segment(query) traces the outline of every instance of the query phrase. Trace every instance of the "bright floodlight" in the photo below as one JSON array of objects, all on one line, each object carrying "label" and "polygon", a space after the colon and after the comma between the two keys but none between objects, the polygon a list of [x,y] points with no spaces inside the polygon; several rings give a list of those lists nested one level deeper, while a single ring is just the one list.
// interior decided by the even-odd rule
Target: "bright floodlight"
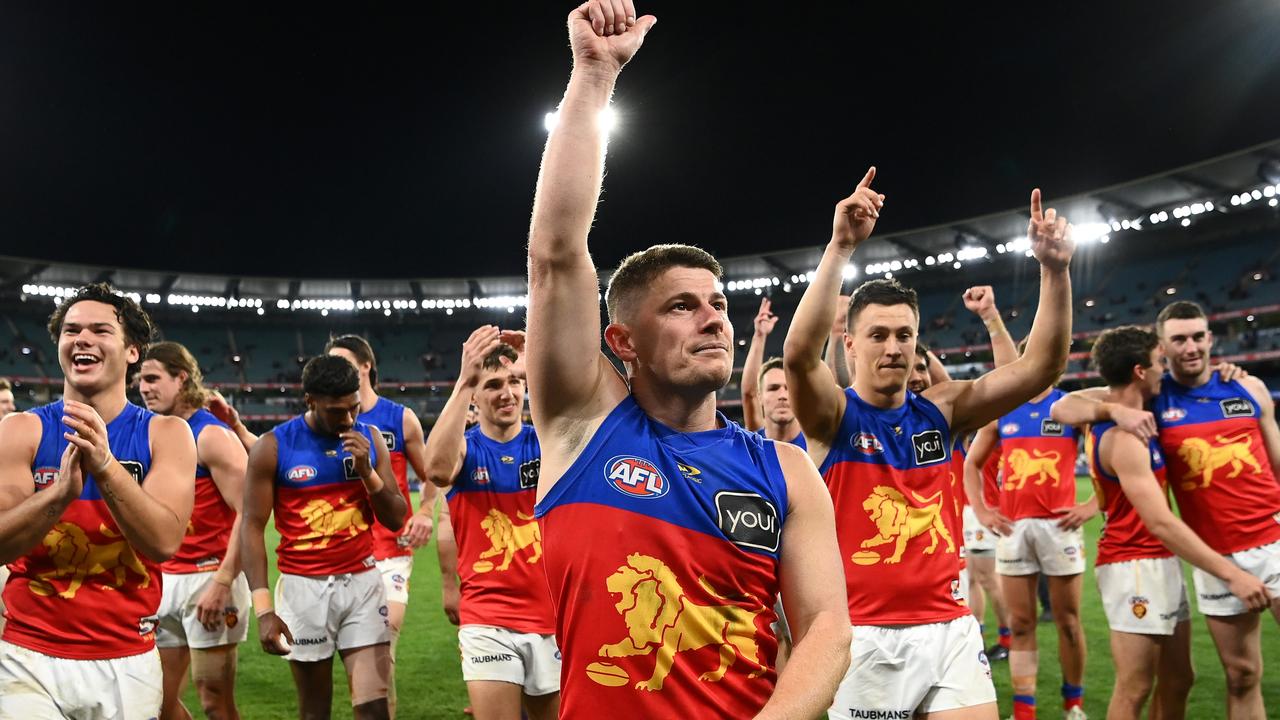
[{"label": "bright floodlight", "polygon": [[[617,116],[611,105],[602,110],[598,117],[599,128],[607,135],[617,126]],[[559,110],[552,112],[548,112],[544,117],[544,127],[548,133],[552,131],[557,126],[559,117]]]}]

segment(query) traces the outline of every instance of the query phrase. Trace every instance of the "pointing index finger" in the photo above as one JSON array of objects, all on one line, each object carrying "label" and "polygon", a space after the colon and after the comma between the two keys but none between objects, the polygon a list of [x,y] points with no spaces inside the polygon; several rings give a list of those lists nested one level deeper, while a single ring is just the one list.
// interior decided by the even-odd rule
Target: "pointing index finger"
[{"label": "pointing index finger", "polygon": [[869,186],[876,174],[876,170],[875,166],[870,166],[863,179],[858,183],[858,188],[865,188]]},{"label": "pointing index finger", "polygon": [[1038,222],[1043,219],[1043,215],[1041,201],[1041,192],[1039,188],[1034,188],[1031,194],[1031,199],[1030,203],[1031,207],[1031,219]]}]

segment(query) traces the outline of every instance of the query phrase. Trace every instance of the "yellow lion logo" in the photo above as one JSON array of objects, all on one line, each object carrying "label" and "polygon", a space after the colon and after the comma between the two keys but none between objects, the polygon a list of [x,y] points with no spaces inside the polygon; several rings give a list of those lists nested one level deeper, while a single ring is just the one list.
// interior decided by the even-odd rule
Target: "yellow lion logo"
[{"label": "yellow lion logo", "polygon": [[[1182,489],[1187,491],[1210,486],[1214,471],[1230,465],[1231,470],[1225,477],[1229,479],[1237,477],[1243,472],[1245,465],[1251,466],[1254,472],[1262,473],[1262,467],[1251,451],[1251,438],[1246,432],[1233,436],[1216,436],[1219,445],[1213,445],[1203,438],[1192,437],[1185,440],[1178,448],[1178,455],[1187,465],[1189,469],[1183,478]],[[1202,479],[1199,484],[1193,479],[1199,475]]]},{"label": "yellow lion logo", "polygon": [[[687,597],[674,574],[661,560],[635,552],[605,581],[609,592],[622,597],[614,606],[627,626],[628,636],[618,643],[602,645],[598,653],[602,658],[657,654],[654,672],[650,678],[636,683],[634,688],[650,691],[660,691],[674,664],[677,653],[712,646],[719,649],[719,666],[713,671],[702,674],[698,680],[705,682],[719,682],[737,657],[754,667],[747,677],[758,677],[768,669],[761,659],[756,637],[755,617],[765,609],[754,597],[747,596],[753,607],[732,604],[698,605]],[[721,600],[731,600],[713,589],[703,575],[697,582],[712,596]]]},{"label": "yellow lion logo", "polygon": [[[538,524],[534,518],[517,511],[517,517],[528,522],[517,524],[513,523],[509,516],[496,509],[490,509],[487,516],[481,522],[481,527],[491,543],[491,548],[481,553],[473,568],[476,572],[503,571],[508,569],[516,553],[532,546],[533,556],[526,558],[526,563],[532,564],[538,562],[542,555],[541,531]],[[485,559],[500,555],[504,557],[497,567]]]},{"label": "yellow lion logo", "polygon": [[86,579],[98,575],[107,575],[109,584],[116,589],[123,587],[129,570],[140,577],[137,588],[147,588],[152,578],[127,541],[104,525],[99,525],[99,533],[113,541],[101,544],[92,543],[83,528],[71,523],[59,522],[51,528],[42,541],[55,568],[41,574],[28,585],[32,593],[43,596],[54,595],[56,589],[51,580],[72,577],[66,589],[56,593],[60,598],[73,599]]},{"label": "yellow lion logo", "polygon": [[1056,451],[1042,452],[1036,449],[1034,458],[1024,449],[1018,448],[1011,451],[1007,462],[1010,472],[1004,486],[1006,490],[1012,490],[1021,489],[1032,475],[1038,476],[1035,485],[1042,485],[1046,482],[1046,478],[1051,479],[1054,487],[1059,486],[1061,479],[1057,466],[1061,459],[1060,453]]},{"label": "yellow lion logo", "polygon": [[[358,506],[349,504],[344,498],[337,509],[325,499],[313,499],[300,511],[300,515],[312,531],[299,537],[294,547],[299,550],[318,549],[326,548],[332,537],[345,532],[349,536],[355,536],[360,532],[367,531],[369,526]],[[318,538],[323,538],[317,543],[311,541]]]},{"label": "yellow lion logo", "polygon": [[946,541],[947,553],[955,553],[956,546],[941,517],[944,500],[940,491],[927,498],[912,492],[913,497],[924,506],[912,506],[900,491],[890,486],[876,486],[862,505],[878,531],[876,536],[863,541],[860,548],[866,549],[895,542],[894,553],[883,560],[887,565],[900,562],[909,541],[927,532],[931,541],[928,547],[923,550],[924,554],[933,554],[938,547],[939,537]]}]

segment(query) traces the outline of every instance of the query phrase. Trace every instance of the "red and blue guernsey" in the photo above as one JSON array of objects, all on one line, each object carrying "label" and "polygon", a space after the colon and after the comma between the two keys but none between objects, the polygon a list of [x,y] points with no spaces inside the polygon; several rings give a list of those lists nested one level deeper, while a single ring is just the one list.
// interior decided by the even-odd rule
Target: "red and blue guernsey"
[{"label": "red and blue guernsey", "polygon": [[[372,409],[359,415],[359,421],[378,428],[386,445],[395,479],[406,502],[406,521],[412,513],[411,495],[407,477],[407,460],[404,450],[404,434],[403,430],[405,407],[380,396]],[[373,528],[374,556],[376,560],[384,560],[392,557],[413,555],[413,551],[407,544],[402,533],[390,530],[378,522]]]},{"label": "red and blue guernsey", "polygon": [[997,442],[993,447],[982,469],[982,489],[984,502],[990,508],[995,509],[999,507],[1000,499],[1000,476],[1003,452],[1001,444]]},{"label": "red and blue guernsey", "polygon": [[[355,469],[354,458],[343,450],[340,437],[317,434],[301,415],[272,429],[278,444],[274,507],[275,524],[281,539],[277,549],[278,567],[281,573],[309,576],[319,576],[359,572],[374,567],[371,526],[376,524],[366,490]],[[369,438],[370,443],[382,442],[374,427],[356,421],[354,429]]]},{"label": "red and blue guernsey", "polygon": [[[794,438],[786,441],[790,444],[796,445],[802,449],[807,451],[807,441],[805,436],[801,430]],[[766,429],[762,427],[754,432],[762,437],[767,437]]]},{"label": "red and blue guernsey", "polygon": [[[87,475],[80,497],[71,503],[38,546],[9,565],[12,573],[3,593],[7,621],[2,640],[51,656],[81,660],[100,660],[138,655],[152,649],[162,586],[159,565],[135,553],[112,516],[93,476]],[[155,414],[128,402],[107,427],[110,449],[117,460],[140,484],[151,468],[150,423]],[[44,490],[58,480],[62,454],[68,444],[62,434],[71,430],[62,423],[63,401],[30,410],[42,421],[42,436],[31,467],[36,492]]]},{"label": "red and blue guernsey", "polygon": [[680,434],[648,417],[630,395],[611,412],[574,462],[538,506],[546,543],[546,572],[557,613],[557,637],[563,654],[561,718],[745,718],[754,716],[774,693],[777,641],[769,625],[777,619],[773,609],[779,589],[779,551],[787,505],[786,484],[773,443],[718,415],[719,429]]},{"label": "red and blue guernsey", "polygon": [[[173,574],[183,574],[197,572],[211,572],[218,569],[226,553],[231,529],[235,519],[235,512],[226,502],[205,466],[197,464],[195,476],[195,492],[193,509],[182,545],[172,558],[161,565],[162,572]],[[206,409],[199,409],[187,420],[198,445],[201,432],[210,427],[229,428]]]},{"label": "red and blue guernsey", "polygon": [[[1104,435],[1116,427],[1114,422],[1104,422],[1091,425],[1086,441],[1086,451],[1095,488],[1104,517],[1104,526],[1098,542],[1097,565],[1141,559],[1173,557],[1173,553],[1154,535],[1148,530],[1136,510],[1127,498],[1117,477],[1103,469],[1097,452]],[[1164,495],[1167,486],[1166,467],[1158,442],[1153,438],[1150,443],[1151,468]]]},{"label": "red and blue guernsey", "polygon": [[832,496],[837,520],[837,536],[845,570],[850,620],[853,625],[889,625],[945,622],[970,614],[958,584],[961,565],[958,537],[962,538],[956,500],[957,485],[953,483],[952,440],[948,423],[934,403],[908,390],[902,407],[881,410],[863,401],[852,388],[846,388],[846,410],[831,449],[820,469]]},{"label": "red and blue guernsey", "polygon": [[498,442],[485,435],[477,425],[466,433],[466,459],[446,496],[457,542],[461,597],[459,608],[461,624],[491,625],[524,633],[551,634],[555,631],[554,611],[541,564],[544,550],[543,537],[534,510],[541,456],[537,435],[531,425],[523,425],[519,434],[507,442]]},{"label": "red and blue guernsey", "polygon": [[1248,391],[1236,381],[1224,382],[1216,371],[1207,383],[1195,388],[1186,387],[1165,374],[1161,392],[1154,402],[1160,441],[1169,465],[1169,479],[1183,520],[1214,550],[1224,555],[1280,541],[1280,491],[1259,425],[1260,407]]},{"label": "red and blue guernsey", "polygon": [[1004,480],[1000,496],[1000,511],[1011,520],[1055,517],[1059,511],[1074,506],[1076,498],[1075,471],[1079,432],[1076,428],[1053,420],[1050,415],[1050,407],[1066,393],[1056,388],[1040,401],[1026,403],[1000,419],[998,427],[1001,442]]}]

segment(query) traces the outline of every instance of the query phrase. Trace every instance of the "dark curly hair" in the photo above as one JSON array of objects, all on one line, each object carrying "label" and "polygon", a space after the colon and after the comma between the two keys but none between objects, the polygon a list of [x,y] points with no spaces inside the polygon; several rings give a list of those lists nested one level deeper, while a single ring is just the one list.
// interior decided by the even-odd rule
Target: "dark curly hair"
[{"label": "dark curly hair", "polygon": [[323,396],[335,398],[347,396],[359,391],[359,372],[347,359],[337,356],[321,355],[311,358],[305,365],[302,372],[302,383],[304,393],[315,396]]},{"label": "dark curly hair", "polygon": [[51,340],[57,345],[68,310],[76,304],[87,300],[111,305],[115,310],[115,316],[123,330],[126,347],[136,347],[140,359],[127,367],[126,381],[130,383],[139,371],[145,355],[156,333],[156,328],[149,315],[135,300],[120,293],[108,283],[100,282],[84,285],[60,303],[50,317],[47,327]]},{"label": "dark curly hair", "polygon": [[1158,345],[1158,339],[1154,332],[1132,325],[1128,325],[1105,330],[1095,342],[1091,350],[1091,359],[1096,369],[1109,386],[1115,387],[1127,385],[1132,380],[1134,367],[1151,367],[1151,353]]},{"label": "dark curly hair", "polygon": [[369,377],[371,386],[376,387],[378,374],[376,356],[370,344],[363,337],[353,334],[346,334],[338,336],[331,336],[324,349],[324,354],[329,354],[332,349],[339,348],[344,349],[353,354],[360,363],[370,363]]}]

